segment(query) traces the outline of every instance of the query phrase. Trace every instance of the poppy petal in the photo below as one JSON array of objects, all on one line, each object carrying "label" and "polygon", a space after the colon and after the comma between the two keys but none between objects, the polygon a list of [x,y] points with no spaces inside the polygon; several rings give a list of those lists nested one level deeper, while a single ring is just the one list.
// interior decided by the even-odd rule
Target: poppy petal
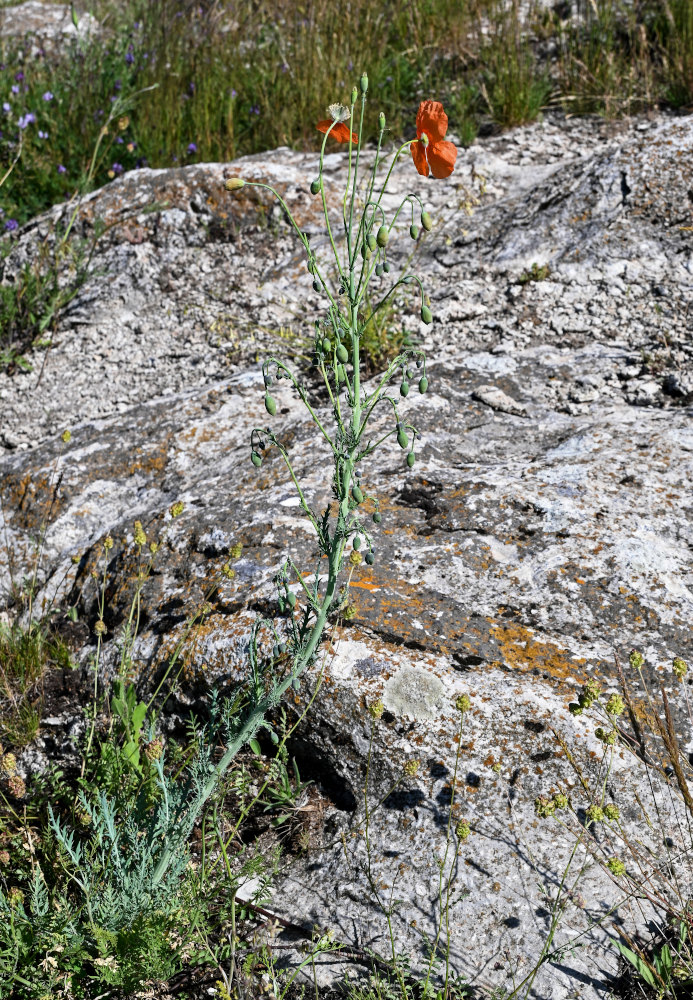
[{"label": "poppy petal", "polygon": [[411,151],[414,164],[419,174],[427,177],[429,173],[429,169],[425,149],[422,143],[418,141],[414,141],[411,145]]},{"label": "poppy petal", "polygon": [[441,141],[444,137],[447,131],[448,125],[448,116],[446,115],[440,102],[432,101],[422,101],[419,107],[416,120],[417,134],[420,135],[425,132],[433,143]]},{"label": "poppy petal", "polygon": [[451,175],[454,169],[457,156],[457,147],[451,142],[447,141],[443,141],[432,144],[428,147],[428,159],[433,177],[437,179],[443,179]]},{"label": "poppy petal", "polygon": [[[348,126],[341,122],[335,124],[331,118],[327,120],[322,120],[317,123],[316,128],[323,133],[327,133],[334,124],[334,126],[329,133],[331,138],[335,139],[339,142],[348,142],[350,133]],[[358,137],[356,133],[351,133],[353,143],[358,144]]]}]

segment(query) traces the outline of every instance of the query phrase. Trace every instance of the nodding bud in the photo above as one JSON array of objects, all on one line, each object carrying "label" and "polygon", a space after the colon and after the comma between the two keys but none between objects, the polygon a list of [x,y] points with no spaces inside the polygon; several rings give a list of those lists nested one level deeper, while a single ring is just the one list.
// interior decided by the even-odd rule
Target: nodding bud
[{"label": "nodding bud", "polygon": [[351,100],[352,105],[356,103],[358,96],[357,88],[353,87],[352,91]]},{"label": "nodding bud", "polygon": [[423,132],[423,134],[420,140],[419,140],[424,147],[424,148],[428,147],[429,143],[429,138],[427,134]]},{"label": "nodding bud", "polygon": [[381,248],[386,246],[388,242],[389,238],[389,232],[388,228],[383,224],[379,229],[377,233],[376,239],[377,245]]},{"label": "nodding bud", "polygon": [[368,77],[366,73],[363,73],[360,79],[360,89],[362,94],[366,94],[368,87]]},{"label": "nodding bud", "polygon": [[415,241],[418,237],[419,231],[416,225],[412,224],[409,231],[411,239]]},{"label": "nodding bud", "polygon": [[317,178],[312,181],[310,186],[310,190],[312,195],[316,195],[320,192],[321,188],[321,178]]},{"label": "nodding bud", "polygon": [[430,325],[432,321],[432,315],[431,311],[429,307],[424,304],[421,309],[421,319],[425,324]]},{"label": "nodding bud", "polygon": [[230,191],[234,191],[244,187],[246,182],[241,178],[239,177],[233,177],[225,180],[225,188]]},{"label": "nodding bud", "polygon": [[421,224],[424,229],[429,233],[432,229],[432,225],[433,225],[431,217],[427,212],[422,212],[421,217]]},{"label": "nodding bud", "polygon": [[366,240],[368,248],[373,252],[376,250],[378,244],[375,237],[370,233],[369,233]]},{"label": "nodding bud", "polygon": [[383,112],[380,112],[379,117],[379,127],[381,131],[385,129],[386,121],[386,120],[385,116]]}]

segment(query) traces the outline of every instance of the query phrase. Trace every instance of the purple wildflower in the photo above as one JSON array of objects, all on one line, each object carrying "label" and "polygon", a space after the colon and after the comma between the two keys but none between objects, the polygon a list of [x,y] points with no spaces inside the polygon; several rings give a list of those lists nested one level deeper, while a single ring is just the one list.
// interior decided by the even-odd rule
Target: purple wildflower
[{"label": "purple wildflower", "polygon": [[4,102],[3,105],[3,111],[7,113],[11,112],[11,106],[8,102]]},{"label": "purple wildflower", "polygon": [[49,102],[53,100],[53,93],[50,91],[46,91],[43,95],[43,99],[45,102]]},{"label": "purple wildflower", "polygon": [[115,139],[115,143],[118,144],[123,144],[124,140],[122,136],[116,136]]},{"label": "purple wildflower", "polygon": [[24,76],[23,72],[20,71],[15,74],[15,81],[20,82],[24,80]]},{"label": "purple wildflower", "polygon": [[15,84],[11,86],[11,92],[16,95],[19,94],[19,86]]},{"label": "purple wildflower", "polygon": [[189,90],[192,92],[194,92],[196,88],[195,83],[194,81],[191,81],[189,85]]},{"label": "purple wildflower", "polygon": [[123,167],[119,162],[114,162],[111,167],[111,169],[116,176],[120,175],[123,171]]},{"label": "purple wildflower", "polygon": [[114,83],[114,88],[116,91],[120,91],[122,87],[122,84],[120,79],[116,79]]},{"label": "purple wildflower", "polygon": [[197,145],[193,142],[192,142],[188,145],[187,150],[188,154],[193,154],[197,152]]},{"label": "purple wildflower", "polygon": [[260,110],[259,106],[255,105],[250,108],[250,114],[260,115]]},{"label": "purple wildflower", "polygon": [[41,130],[40,131],[39,129],[38,134],[39,139],[44,139],[48,138],[48,133]]},{"label": "purple wildflower", "polygon": [[134,63],[135,59],[134,55],[131,49],[127,50],[125,58],[126,64],[130,66]]},{"label": "purple wildflower", "polygon": [[36,117],[34,113],[29,112],[25,115],[20,117],[17,123],[19,128],[23,130],[30,124],[34,123],[36,121]]},{"label": "purple wildflower", "polygon": [[13,219],[8,219],[5,224],[5,231],[13,231],[18,229],[18,224],[17,220]]},{"label": "purple wildflower", "polygon": [[231,91],[231,95],[232,99],[236,97],[237,95],[237,93],[235,89],[232,89]]},{"label": "purple wildflower", "polygon": [[66,169],[64,165],[60,164],[59,164],[57,168],[58,173],[62,174],[66,173]]}]

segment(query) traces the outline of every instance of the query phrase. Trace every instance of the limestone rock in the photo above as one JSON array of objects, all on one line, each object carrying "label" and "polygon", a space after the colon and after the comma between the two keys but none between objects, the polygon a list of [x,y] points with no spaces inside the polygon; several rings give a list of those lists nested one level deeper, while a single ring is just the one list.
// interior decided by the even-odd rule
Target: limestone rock
[{"label": "limestone rock", "polygon": [[[462,152],[450,183],[429,184],[402,163],[388,207],[414,188],[431,208],[438,232],[418,243],[416,261],[438,321],[426,329],[402,306],[406,329],[428,350],[429,392],[409,394],[402,410],[421,432],[416,466],[408,470],[397,447],[381,449],[364,467],[364,484],[379,497],[383,521],[374,531],[377,561],[353,573],[350,622],[332,623],[318,664],[286,708],[300,712],[323,668],[320,692],[293,743],[303,778],[314,778],[328,801],[323,826],[305,857],[293,860],[271,905],[296,922],[334,925],[342,939],[383,950],[383,923],[371,894],[377,891],[405,900],[395,919],[396,944],[418,965],[437,921],[437,856],[444,852],[451,784],[457,766],[459,813],[473,831],[456,861],[458,888],[470,894],[453,905],[451,954],[458,973],[503,985],[510,970],[521,980],[543,945],[562,868],[574,842],[554,823],[534,818],[536,795],[566,789],[581,816],[589,804],[552,730],[559,732],[585,774],[594,775],[595,720],[570,715],[566,707],[587,677],[612,685],[614,653],[624,662],[632,646],[646,654],[645,678],[656,687],[663,678],[681,720],[681,689],[661,666],[691,654],[693,526],[687,496],[693,470],[689,393],[691,366],[685,311],[691,288],[691,255],[684,231],[689,219],[691,120],[661,118],[640,130],[631,122],[617,136],[595,133],[595,123],[546,123]],[[208,684],[225,691],[243,673],[250,622],[273,608],[273,576],[284,556],[309,569],[316,547],[280,458],[267,452],[260,470],[250,464],[249,431],[267,424],[257,353],[305,354],[317,300],[291,232],[264,192],[226,193],[223,179],[235,173],[276,184],[322,257],[327,245],[308,186],[316,171],[315,156],[282,150],[230,164],[132,173],[93,194],[82,207],[77,231],[87,236],[97,217],[116,223],[97,250],[94,275],[64,318],[42,373],[0,375],[5,455],[0,464],[3,583],[32,563],[35,538],[47,522],[39,574],[39,602],[77,609],[82,662],[93,649],[103,537],[112,534],[104,673],[116,669],[118,637],[136,569],[132,522],[141,520],[149,540],[160,541],[135,651],[145,686],[171,655],[191,613],[206,599],[211,610],[187,650],[186,683],[172,709],[179,714],[203,704]],[[542,968],[534,987],[537,997],[603,997],[617,961],[603,930],[593,923],[588,947]],[[328,460],[294,391],[278,383],[276,428],[315,507],[329,503]],[[557,943],[605,915],[618,892],[598,867],[589,869]],[[646,825],[634,804],[648,789],[642,770],[617,753],[606,793],[621,805],[625,828],[641,835]],[[378,698],[386,708],[373,733],[369,788],[375,803],[399,782],[372,817],[374,882],[364,877],[363,784],[373,722],[365,707]],[[13,251],[15,267],[49,231],[59,210],[24,227]],[[295,360],[324,420],[330,413],[301,357]],[[394,266],[412,249],[406,231],[387,246]],[[243,546],[232,580],[221,571],[237,542]],[[546,279],[519,282],[534,263],[550,268]],[[462,721],[453,702],[466,691],[473,705]],[[328,187],[344,161],[337,153],[328,160]],[[57,434],[69,425],[73,441],[64,449]],[[186,509],[173,520],[168,508],[179,499]],[[607,850],[608,836],[599,832],[594,851]],[[403,765],[415,758],[419,771],[403,776]],[[42,766],[40,738],[30,766]],[[624,908],[621,917],[631,927],[638,917]]]},{"label": "limestone rock", "polygon": [[95,18],[86,12],[77,15],[77,24],[73,22],[71,5],[38,2],[40,0],[26,0],[26,2],[0,10],[0,35],[5,39],[11,39],[28,43],[32,56],[40,50],[60,52],[67,42],[81,40],[99,33],[101,29]]}]

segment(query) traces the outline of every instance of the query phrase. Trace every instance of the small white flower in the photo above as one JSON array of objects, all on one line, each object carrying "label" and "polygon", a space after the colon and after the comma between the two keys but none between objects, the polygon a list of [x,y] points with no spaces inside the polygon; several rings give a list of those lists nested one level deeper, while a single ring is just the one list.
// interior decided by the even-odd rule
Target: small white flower
[{"label": "small white flower", "polygon": [[343,122],[350,118],[350,109],[343,105],[336,103],[329,106],[328,111],[331,118],[336,122]]}]

